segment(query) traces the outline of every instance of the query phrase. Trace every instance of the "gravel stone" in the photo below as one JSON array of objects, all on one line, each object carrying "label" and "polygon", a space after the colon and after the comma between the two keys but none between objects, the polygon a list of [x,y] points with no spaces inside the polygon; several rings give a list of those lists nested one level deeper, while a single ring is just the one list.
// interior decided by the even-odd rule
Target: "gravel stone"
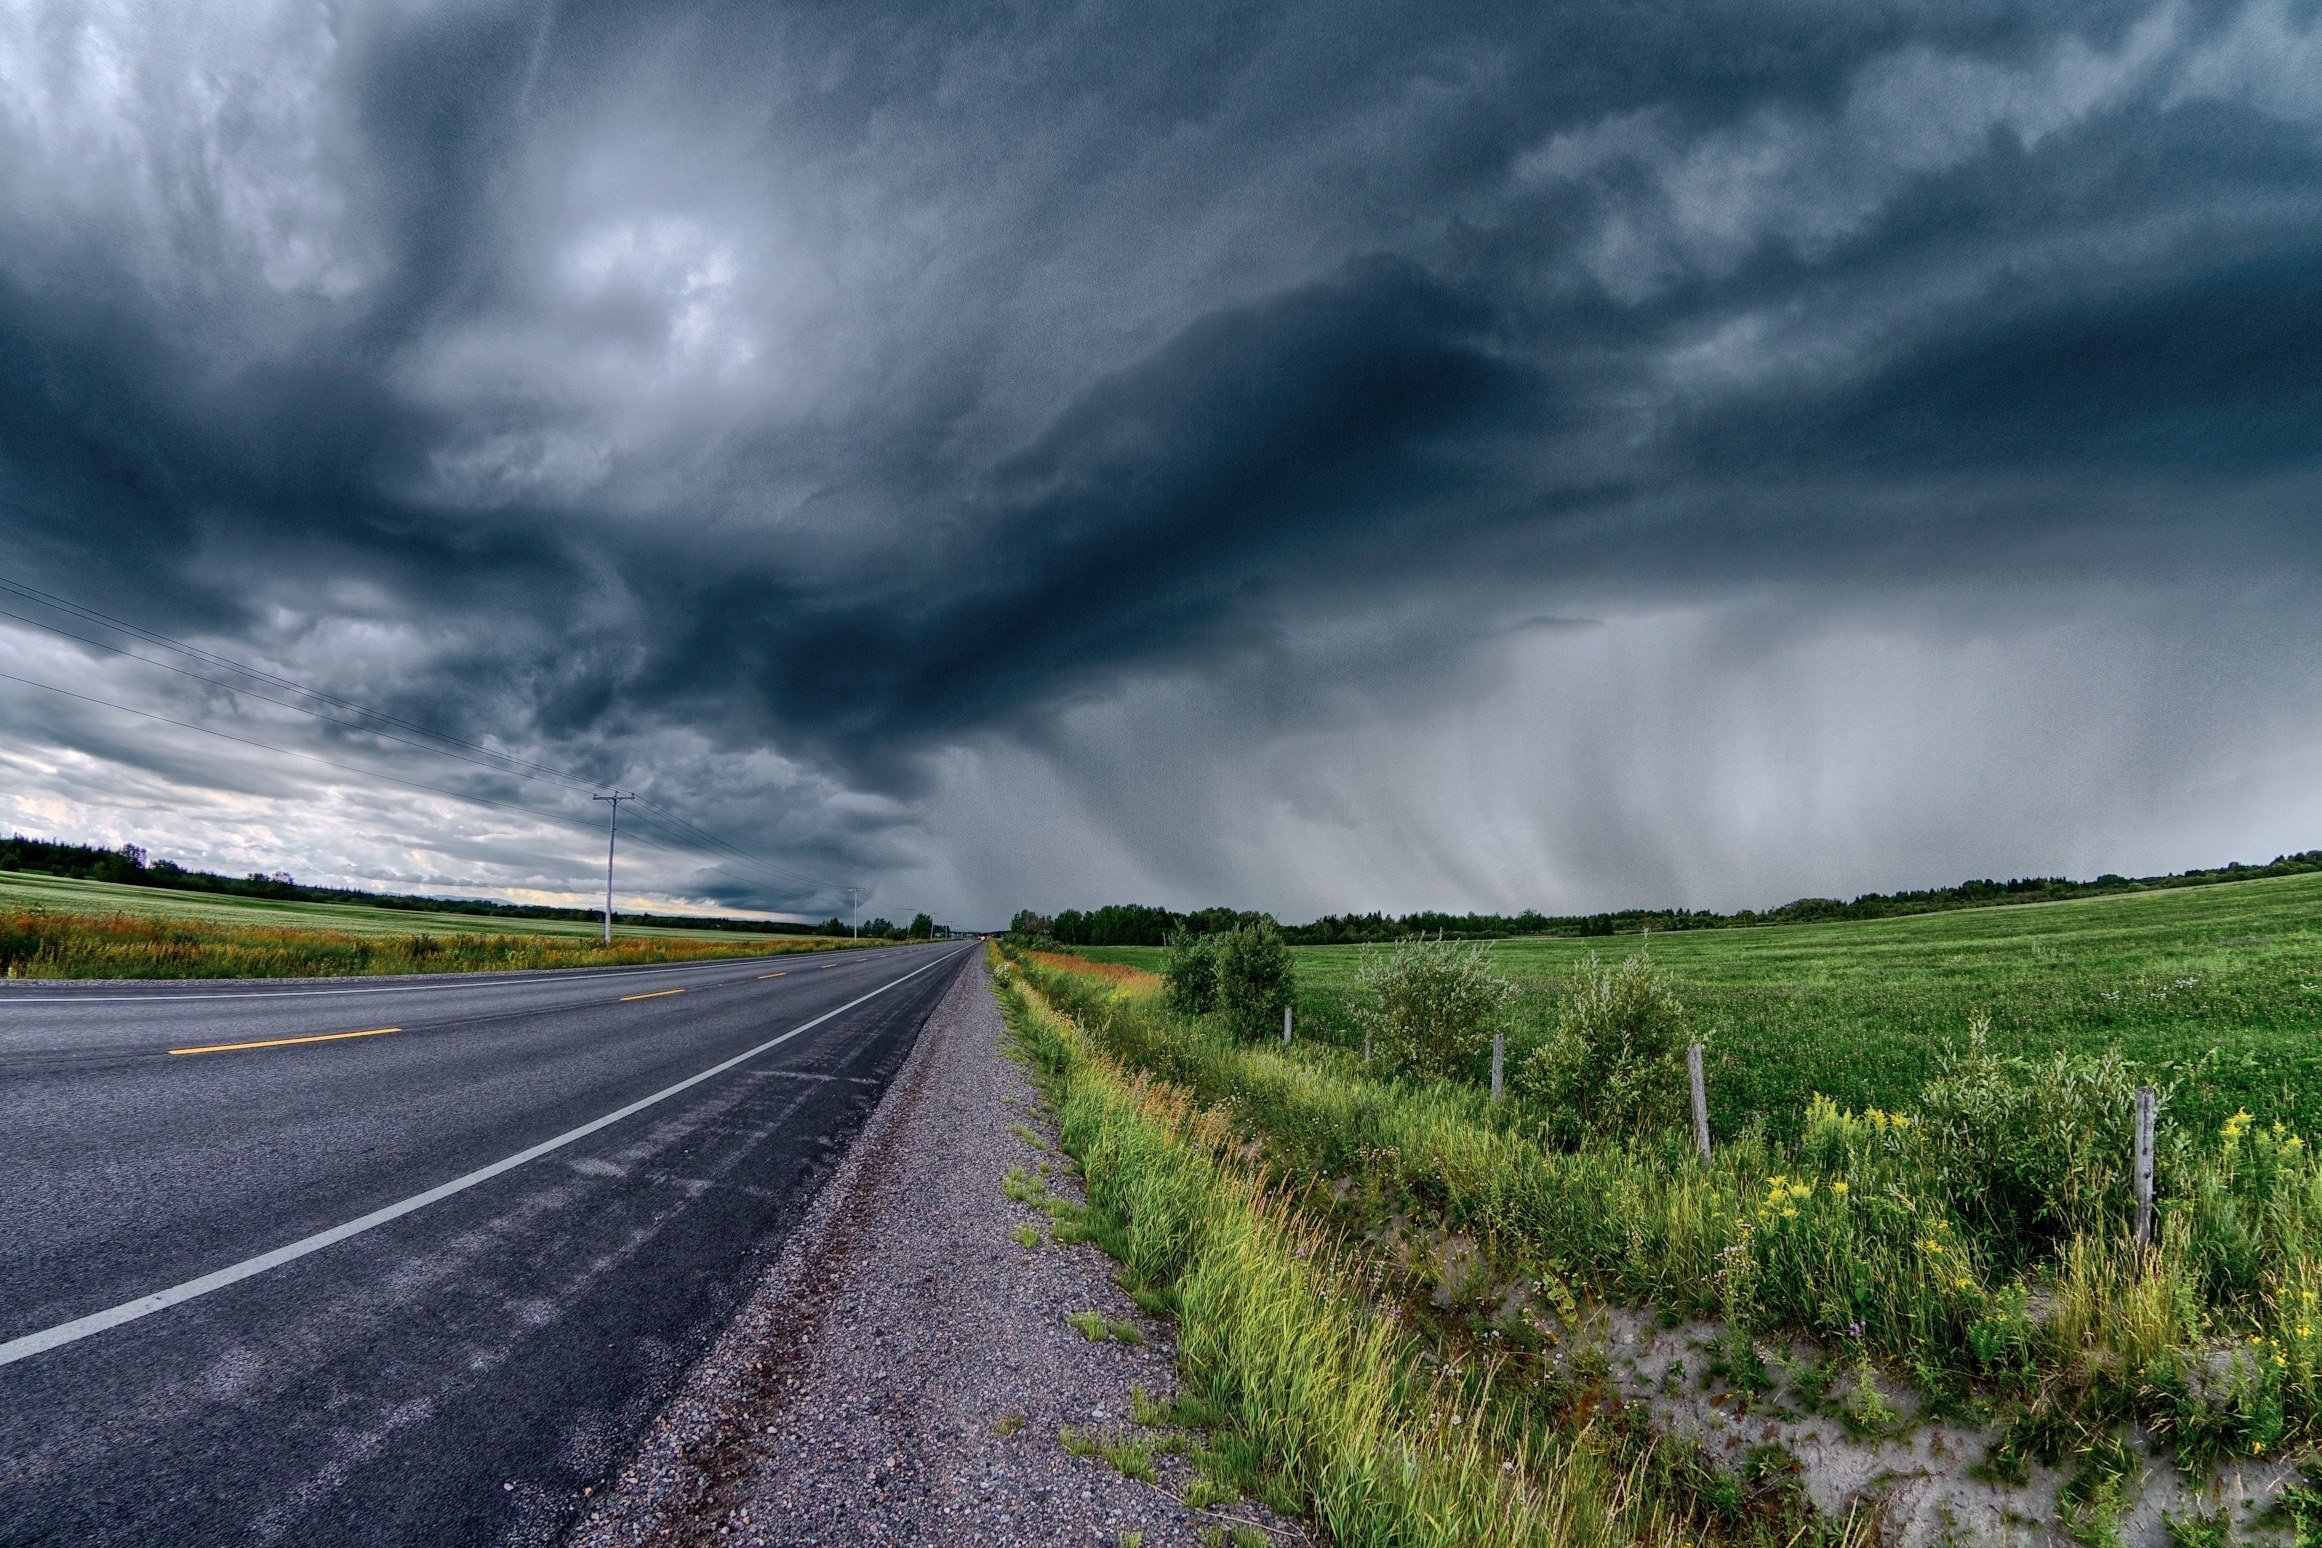
[{"label": "gravel stone", "polygon": [[[578,1548],[714,1543],[779,1548],[869,1543],[1116,1544],[1191,1544],[1223,1524],[1250,1525],[1277,1542],[1305,1542],[1299,1527],[1244,1501],[1196,1512],[1181,1500],[1186,1463],[1156,1452],[1161,1487],[1127,1478],[1101,1457],[1072,1457],[1058,1441],[1063,1427],[1130,1433],[1132,1386],[1165,1401],[1176,1391],[1171,1326],[1144,1315],[1114,1281],[1114,1263],[1092,1246],[1023,1248],[1009,1232],[1047,1217],[1005,1196],[1003,1180],[1011,1168],[1052,1161],[1051,1191],[1078,1199],[1078,1180],[1061,1154],[1035,1151],[1010,1126],[1050,1133],[1029,1080],[1002,1051],[1004,1032],[981,957],[971,960],[931,1017],[909,1062],[749,1303],[649,1430],[637,1456],[575,1528]],[[1139,1326],[1146,1343],[1091,1342],[1065,1320],[1084,1310]]]}]

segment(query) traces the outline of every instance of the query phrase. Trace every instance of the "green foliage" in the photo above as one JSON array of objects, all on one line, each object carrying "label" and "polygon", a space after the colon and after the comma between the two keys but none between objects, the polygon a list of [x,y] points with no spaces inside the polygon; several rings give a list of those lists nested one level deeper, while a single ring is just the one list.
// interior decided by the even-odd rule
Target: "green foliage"
[{"label": "green foliage", "polygon": [[1221,938],[1217,947],[1217,1007],[1230,1030],[1242,1041],[1253,1041],[1279,1032],[1284,1010],[1292,1003],[1295,986],[1291,955],[1278,930],[1268,920],[1235,929]]},{"label": "green foliage", "polygon": [[1166,909],[1145,905],[1108,905],[1089,912],[1069,908],[1048,919],[1025,910],[1018,913],[1011,932],[1026,936],[1046,936],[1063,945],[1130,946],[1160,946],[1181,923],[1179,916]]},{"label": "green foliage", "polygon": [[[1594,1450],[1524,1424],[1486,1379],[1474,1388],[1428,1374],[1425,1345],[1412,1329],[1370,1313],[1363,1279],[1277,1199],[1223,1162],[1199,1136],[1193,1110],[1121,1071],[1088,1047],[1083,1031],[1022,991],[1012,974],[1001,1000],[1028,1060],[1061,1100],[1063,1146],[1080,1161],[1101,1245],[1137,1277],[1172,1287],[1179,1307],[1178,1353],[1189,1399],[1218,1424],[1197,1458],[1205,1504],[1245,1491],[1289,1510],[1312,1513],[1335,1542],[1445,1548],[1482,1542],[1543,1548],[1597,1548],[1687,1540],[1668,1528],[1661,1506]],[[1107,1437],[1077,1431],[1064,1439],[1073,1451],[1108,1456]],[[1022,982],[1043,986],[1072,977],[1020,966]]]},{"label": "green foliage", "polygon": [[1216,1009],[1218,994],[1218,951],[1214,937],[1181,929],[1171,936],[1162,969],[1169,1005],[1182,1014],[1198,1016]]},{"label": "green foliage", "polygon": [[[1641,909],[1553,917],[1531,909],[1515,915],[1421,911],[1392,918],[1379,913],[1323,916],[1307,924],[1282,927],[1292,945],[1331,945],[1388,942],[1426,936],[1468,939],[1554,936],[1588,938],[1898,918],[2016,904],[2077,900],[2235,883],[2261,878],[2322,872],[2322,849],[2279,856],[2262,866],[2235,862],[2226,866],[2139,878],[2108,874],[2086,882],[2060,877],[1972,880],[1944,888],[1861,894],[1852,900],[1808,897],[1762,911],[1745,909],[1731,915],[1683,908]],[[1020,936],[1049,936],[1067,945],[1158,945],[1179,926],[1202,932],[1224,931],[1257,917],[1218,906],[1183,915],[1136,905],[1112,905],[1089,914],[1069,909],[1051,921],[1025,910],[1017,918],[1037,920],[1038,928],[1014,930]]]},{"label": "green foliage", "polygon": [[1403,942],[1385,951],[1368,950],[1358,978],[1369,998],[1356,1013],[1389,1067],[1431,1077],[1473,1073],[1515,992],[1513,986],[1490,970],[1488,945],[1422,938]]},{"label": "green foliage", "polygon": [[[1651,955],[1674,978],[1695,1025],[1716,1028],[1708,1069],[1712,1129],[1720,1138],[1740,1134],[1761,1117],[1773,1137],[1795,1139],[1812,1093],[1855,1111],[1911,1107],[1977,1013],[1989,1015],[1994,1050],[2034,1058],[2065,1051],[2098,1056],[2112,1048],[2158,1081],[2176,1081],[2172,1125],[2209,1134],[2238,1109],[2312,1137],[2322,1133],[2322,877],[2308,873],[2170,891],[2141,891],[2026,907],[1972,909],[1876,921],[1654,934]],[[1500,942],[1494,960],[1521,991],[1510,1021],[1510,1058],[1519,1059],[1553,1030],[1566,976],[1591,950],[1587,940],[1538,938]],[[1298,947],[1302,1040],[1333,1037],[1350,1047],[1358,1042],[1359,948]],[[1119,947],[1094,954],[1129,965],[1151,966],[1156,955]]]},{"label": "green foliage", "polygon": [[2060,1053],[2044,1060],[1999,1056],[1990,1049],[1988,1017],[1971,1021],[1967,1046],[1948,1055],[1917,1101],[1921,1136],[1940,1189],[1953,1208],[1991,1240],[2024,1251],[2050,1248],[2075,1234],[2116,1234],[2130,1221],[2135,1092],[2141,1081],[2116,1051],[2097,1057]]},{"label": "green foliage", "polygon": [[1670,978],[1640,952],[1613,969],[1601,965],[1593,955],[1575,969],[1554,1032],[1519,1068],[1516,1087],[1546,1107],[1551,1122],[1567,1139],[1576,1135],[1600,1137],[1639,1134],[1677,1121],[1686,1107],[1684,1052],[1687,1041],[1686,1013]]},{"label": "green foliage", "polygon": [[[1992,1461],[2000,1472],[2078,1452],[2104,1427],[2131,1420],[2173,1438],[2187,1456],[2266,1455],[2322,1437],[2322,1167],[2298,1135],[2238,1113],[2207,1135],[2175,1126],[2165,1153],[2159,1244],[2132,1244],[2109,1204],[2102,1157],[2078,1180],[2056,1172],[2088,1142],[2063,1117],[2098,1124],[2104,1091],[2126,1111],[2133,1079],[2036,1061],[1950,1078],[1945,1101],[1962,1112],[2012,1111],[2058,1135],[2010,1154],[2002,1132],[1961,1119],[1964,1141],[1911,1110],[1848,1110],[1822,1096],[1810,1101],[1794,1145],[1754,1132],[1720,1143],[1709,1166],[1690,1162],[1682,1134],[1551,1149],[1492,1109],[1471,1083],[1376,1080],[1343,1051],[1303,1041],[1289,1049],[1234,1044],[1216,1024],[1172,1016],[1156,997],[1122,1000],[1097,976],[1025,964],[1021,976],[1078,1018],[1105,1052],[1232,1121],[1283,1187],[1472,1237],[1482,1262],[1674,1317],[1711,1319],[1771,1338],[1805,1333],[1836,1353],[1817,1368],[1831,1412],[1869,1433],[1892,1423],[1864,1376],[1866,1358],[1909,1373],[1930,1403],[1998,1402],[2008,1438]],[[1972,1162],[2034,1202],[2008,1212],[1957,1199]],[[2094,1219],[2048,1246],[1998,1235],[2016,1219]],[[2109,1508],[2098,1491],[2087,1503],[2091,1531]],[[1804,1372],[1790,1386],[1808,1398],[1815,1379]]]}]

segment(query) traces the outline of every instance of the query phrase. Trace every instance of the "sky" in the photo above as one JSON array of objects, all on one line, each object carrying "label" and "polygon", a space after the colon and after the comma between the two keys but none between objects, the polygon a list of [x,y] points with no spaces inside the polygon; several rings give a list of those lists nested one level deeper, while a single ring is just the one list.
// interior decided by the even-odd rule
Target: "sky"
[{"label": "sky", "polygon": [[[999,924],[1018,907],[1230,903],[1295,919],[1353,910],[1754,906],[1991,876],[2157,872],[2322,846],[2322,5],[1919,2],[1047,6],[3,3],[0,21],[0,579],[106,616],[0,594],[0,828],[147,847],[190,864],[425,892],[582,900],[603,878],[602,789],[645,796],[619,881],[623,906],[845,913]],[[569,777],[558,784],[375,720],[135,639],[111,619]]]}]

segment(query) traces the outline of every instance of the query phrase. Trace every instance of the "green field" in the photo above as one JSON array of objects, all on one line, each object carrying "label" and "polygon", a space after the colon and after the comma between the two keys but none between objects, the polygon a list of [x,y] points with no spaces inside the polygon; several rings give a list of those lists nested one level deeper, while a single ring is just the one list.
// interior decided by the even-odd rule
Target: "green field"
[{"label": "green field", "polygon": [[[594,938],[602,933],[596,922],[378,908],[357,904],[295,901],[176,891],[22,872],[0,872],[0,908],[38,907],[77,914],[119,914],[193,920],[229,925],[327,930],[358,935],[406,935],[419,932],[441,935],[512,935]],[[617,924],[614,933],[622,938],[747,941],[757,938],[731,931]],[[802,937],[770,936],[766,940],[798,940]]]},{"label": "green field", "polygon": [[[2176,1120],[2209,1127],[2239,1107],[2310,1133],[2322,1132],[2322,876],[2302,875],[2187,889],[1869,921],[1673,933],[1650,938],[1651,957],[1678,979],[1695,1026],[1708,1033],[1713,1126],[1730,1135],[1762,1113],[1776,1135],[1793,1135],[1809,1095],[1819,1091],[1850,1107],[1908,1107],[1946,1046],[1963,1041],[1971,1014],[1988,1013],[2001,1051],[2117,1050],[2157,1074],[2181,1078]],[[1613,960],[1648,943],[1626,936],[1607,939],[1525,938],[1495,947],[1498,969],[1523,989],[1510,1044],[1520,1053],[1554,1020],[1561,975],[1592,952]],[[1313,1037],[1349,1042],[1360,947],[1297,947],[1301,1023]],[[1078,955],[1159,970],[1160,948],[1089,948]]]}]

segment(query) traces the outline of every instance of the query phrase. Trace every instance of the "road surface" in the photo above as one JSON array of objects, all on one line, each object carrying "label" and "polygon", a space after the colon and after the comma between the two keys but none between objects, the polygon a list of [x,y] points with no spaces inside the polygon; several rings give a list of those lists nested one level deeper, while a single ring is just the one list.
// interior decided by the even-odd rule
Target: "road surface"
[{"label": "road surface", "polygon": [[972,947],[933,946],[654,968],[335,985],[0,986],[0,1543],[516,1543],[554,1540],[734,1309],[911,1048],[921,1025]]}]

